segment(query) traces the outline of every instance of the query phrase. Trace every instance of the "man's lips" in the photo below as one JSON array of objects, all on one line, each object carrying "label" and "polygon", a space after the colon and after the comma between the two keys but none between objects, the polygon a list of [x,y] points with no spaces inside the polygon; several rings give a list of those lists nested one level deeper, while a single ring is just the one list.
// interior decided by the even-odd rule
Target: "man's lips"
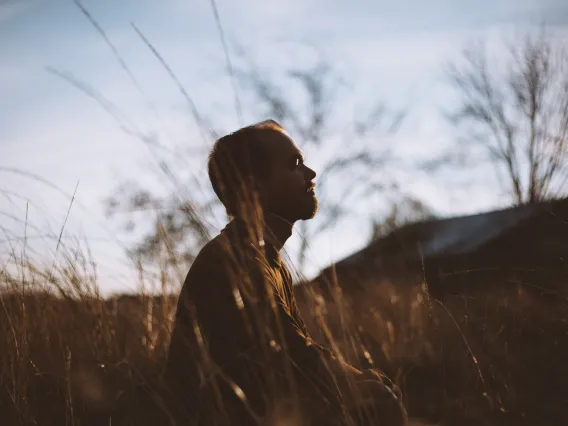
[{"label": "man's lips", "polygon": [[309,185],[308,185],[306,189],[306,192],[313,193],[314,193],[314,189],[316,185],[313,183]]}]

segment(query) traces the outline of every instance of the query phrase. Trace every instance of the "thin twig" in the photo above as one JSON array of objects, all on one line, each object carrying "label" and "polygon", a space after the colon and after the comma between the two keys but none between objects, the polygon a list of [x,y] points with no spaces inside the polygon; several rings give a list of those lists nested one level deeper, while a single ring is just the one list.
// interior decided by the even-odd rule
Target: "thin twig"
[{"label": "thin twig", "polygon": [[223,27],[221,23],[219,14],[217,6],[215,0],[211,0],[211,4],[213,12],[217,27],[223,47],[225,58],[230,79],[234,94],[235,110],[236,108],[237,117],[241,126],[243,125],[243,121],[242,110],[237,88],[236,84],[236,80],[229,52],[224,33]]},{"label": "thin twig", "polygon": [[144,96],[144,93],[142,88],[134,75],[123,59],[118,50],[114,45],[109,38],[106,33],[92,15],[86,8],[79,0],[73,0],[75,4],[89,21],[101,36],[112,51],[119,63],[122,68],[127,74],[130,79],[138,91]]},{"label": "thin twig", "polygon": [[74,190],[70,204],[68,208],[66,216],[60,232],[54,256],[54,258],[50,274],[50,278],[52,278],[57,256],[65,227],[70,214],[71,208],[75,199],[76,193],[79,185],[79,181],[78,181]]},{"label": "thin twig", "polygon": [[130,23],[132,27],[144,43],[158,60],[173,81],[175,82],[178,89],[190,107],[191,112],[195,121],[199,128],[202,135],[203,141],[207,140],[204,129],[204,122],[198,111],[198,110],[195,104],[185,88],[168,64],[154,46],[134,23]]}]

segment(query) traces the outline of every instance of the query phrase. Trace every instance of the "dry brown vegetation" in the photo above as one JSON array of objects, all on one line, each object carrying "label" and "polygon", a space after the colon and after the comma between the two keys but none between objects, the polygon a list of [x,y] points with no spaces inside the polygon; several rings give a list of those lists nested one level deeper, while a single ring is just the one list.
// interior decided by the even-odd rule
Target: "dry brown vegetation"
[{"label": "dry brown vegetation", "polygon": [[[402,388],[410,415],[446,425],[484,424],[551,425],[566,424],[568,400],[568,344],[567,305],[562,298],[547,299],[517,286],[506,292],[464,297],[453,296],[442,303],[431,299],[424,284],[396,287],[387,283],[368,282],[363,291],[350,296],[332,292],[334,301],[300,293],[300,302],[308,324],[317,339],[334,347],[353,363],[362,366],[371,364],[387,372]],[[115,297],[104,301],[87,283],[89,278],[77,272],[61,271],[59,279],[27,267],[26,280],[16,279],[5,271],[1,277],[5,291],[1,299],[0,319],[1,364],[0,409],[2,424],[13,425],[105,425],[163,424],[167,420],[165,397],[159,378],[168,343],[168,331],[175,306],[173,297],[150,297],[143,294]]]}]

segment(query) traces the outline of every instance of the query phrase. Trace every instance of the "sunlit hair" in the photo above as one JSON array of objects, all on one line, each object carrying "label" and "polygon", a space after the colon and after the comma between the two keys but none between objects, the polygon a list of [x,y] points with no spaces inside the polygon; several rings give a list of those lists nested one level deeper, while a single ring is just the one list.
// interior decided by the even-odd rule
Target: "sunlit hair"
[{"label": "sunlit hair", "polygon": [[238,197],[243,195],[243,191],[247,184],[246,178],[251,177],[261,178],[270,175],[271,163],[270,153],[266,149],[263,138],[267,133],[276,131],[286,133],[283,127],[274,120],[266,120],[240,129],[217,140],[210,153],[208,163],[208,172],[211,183],[216,194],[225,207],[229,215],[236,216],[238,211],[237,207]]}]

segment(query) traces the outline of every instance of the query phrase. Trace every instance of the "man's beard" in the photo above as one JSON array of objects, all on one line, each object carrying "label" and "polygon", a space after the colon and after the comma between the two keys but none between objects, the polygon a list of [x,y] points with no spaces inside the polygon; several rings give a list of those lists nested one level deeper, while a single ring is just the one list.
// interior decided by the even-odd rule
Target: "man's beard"
[{"label": "man's beard", "polygon": [[309,209],[305,209],[307,210],[301,215],[300,216],[299,220],[308,220],[314,218],[317,212],[319,205],[319,203],[317,198],[314,194],[313,199],[313,201]]},{"label": "man's beard", "polygon": [[284,200],[278,200],[282,203],[277,207],[268,208],[268,211],[283,218],[292,223],[301,220],[308,220],[313,218],[317,212],[319,203],[315,194],[311,194],[310,199],[307,199],[306,195],[302,194],[299,198]]}]

